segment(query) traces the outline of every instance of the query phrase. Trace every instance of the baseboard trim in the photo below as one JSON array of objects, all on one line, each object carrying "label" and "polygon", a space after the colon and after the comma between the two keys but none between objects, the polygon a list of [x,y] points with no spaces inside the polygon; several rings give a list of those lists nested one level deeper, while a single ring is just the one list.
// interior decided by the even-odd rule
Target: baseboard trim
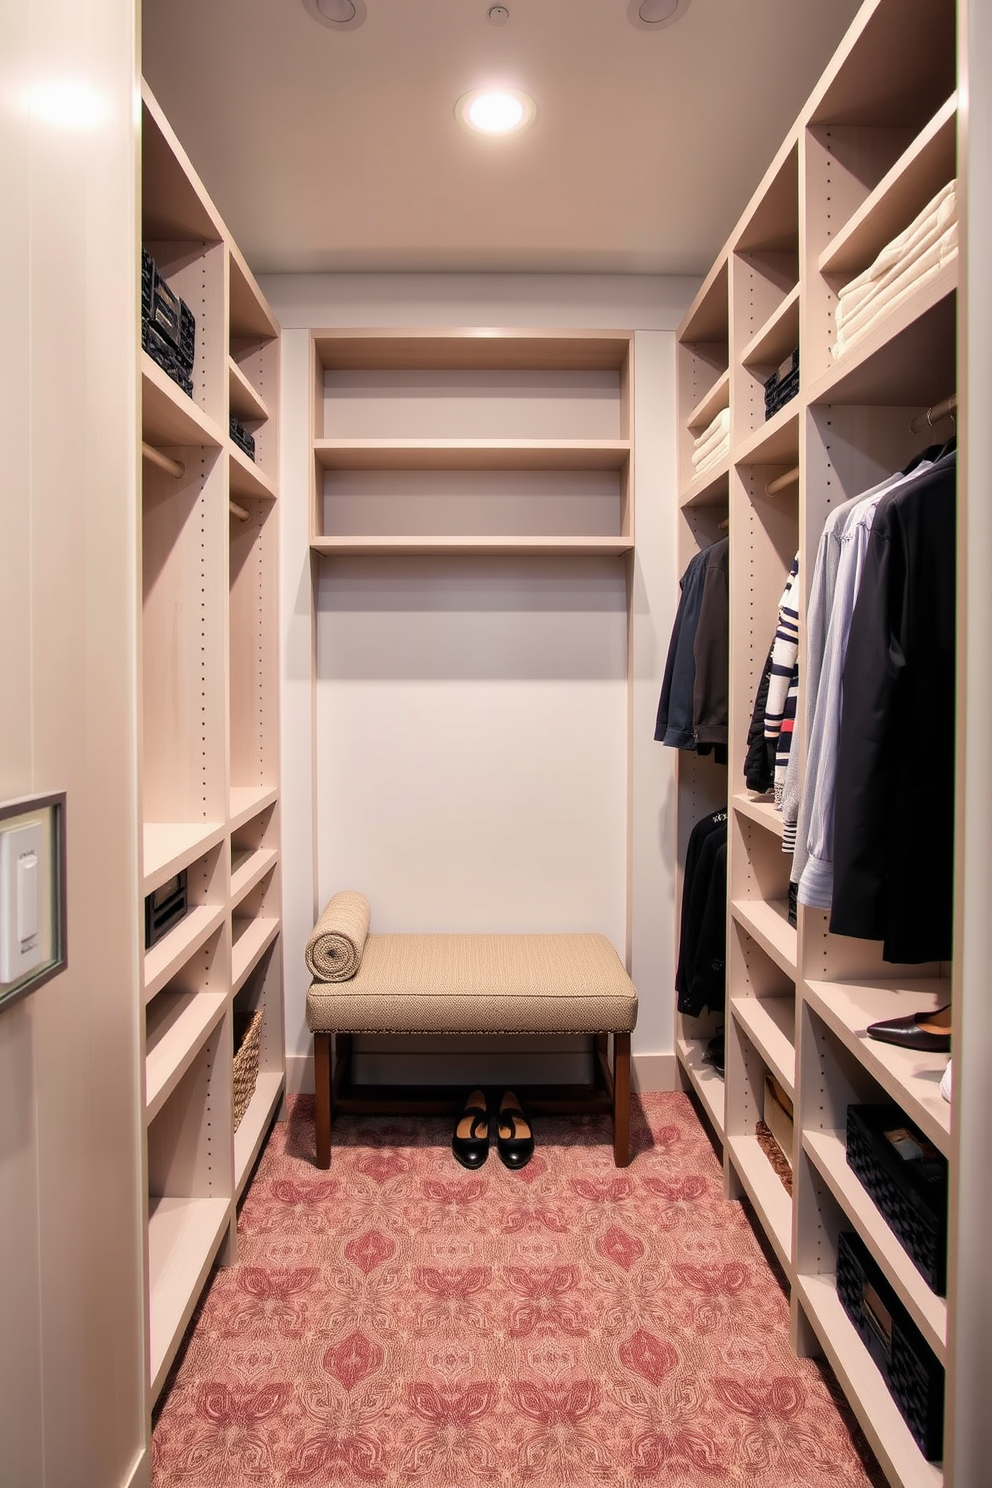
[{"label": "baseboard trim", "polygon": [[[632,1058],[632,1081],[634,1089],[645,1093],[674,1091],[679,1089],[677,1056],[673,1053],[633,1053]],[[288,1095],[312,1094],[314,1090],[313,1054],[287,1056],[287,1074],[286,1091]]]},{"label": "baseboard trim", "polygon": [[135,1462],[126,1480],[121,1483],[121,1488],[150,1488],[150,1454],[147,1449],[143,1448]]}]

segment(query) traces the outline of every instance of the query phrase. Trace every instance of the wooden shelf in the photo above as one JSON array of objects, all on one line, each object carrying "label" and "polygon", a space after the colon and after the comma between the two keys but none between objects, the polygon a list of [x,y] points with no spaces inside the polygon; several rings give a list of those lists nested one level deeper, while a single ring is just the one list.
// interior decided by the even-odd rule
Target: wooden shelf
[{"label": "wooden shelf", "polygon": [[806,404],[867,404],[926,407],[941,400],[954,390],[956,384],[954,348],[956,303],[959,264],[956,258],[906,301],[881,316],[870,331],[850,348],[830,369],[804,390]]},{"label": "wooden shelf", "polygon": [[156,448],[206,447],[219,448],[225,440],[221,431],[196,402],[188,395],[142,350],[140,357],[142,407],[142,438]]},{"label": "wooden shelf", "polygon": [[231,495],[257,499],[272,500],[276,498],[276,489],[269,476],[233,443],[229,441],[228,448]]},{"label": "wooden shelf", "polygon": [[146,1123],[153,1120],[202,1048],[225,1010],[227,998],[224,992],[164,992],[159,993],[148,1005],[146,1013],[146,1080],[145,1106]]},{"label": "wooden shelf", "polygon": [[937,193],[956,173],[956,142],[957,96],[955,92],[944,104],[818,258],[820,272],[854,275],[868,267],[882,249],[907,227]]},{"label": "wooden shelf", "polygon": [[325,439],[313,442],[317,464],[326,470],[621,470],[630,459],[630,440],[485,440],[481,439],[395,440],[374,439],[364,440]]},{"label": "wooden shelf", "polygon": [[159,1393],[231,1218],[232,1206],[228,1199],[205,1197],[181,1198],[151,1198],[149,1205],[148,1244],[150,1391],[153,1400]]},{"label": "wooden shelf", "polygon": [[276,802],[279,794],[277,786],[235,786],[230,787],[230,817],[228,828],[231,833],[237,830]]},{"label": "wooden shelf", "polygon": [[543,536],[509,537],[472,536],[468,537],[442,536],[417,537],[400,536],[396,537],[329,537],[311,539],[311,551],[330,556],[390,554],[459,554],[579,556],[585,555],[614,557],[632,551],[634,539],[621,537]]},{"label": "wooden shelf", "polygon": [[717,1137],[723,1143],[725,1128],[725,1079],[709,1064],[704,1061],[704,1045],[699,1041],[677,1037],[676,1042],[676,1053],[689,1079],[705,1110]]},{"label": "wooden shelf", "polygon": [[729,482],[730,458],[728,453],[718,463],[701,474],[681,493],[679,502],[680,508],[727,506],[729,499]]},{"label": "wooden shelf", "polygon": [[939,1094],[939,1082],[948,1061],[947,1054],[928,1054],[883,1043],[867,1037],[865,1030],[869,1024],[923,1010],[932,1011],[951,1001],[949,982],[936,978],[897,982],[864,983],[815,981],[806,982],[806,999],[819,1017],[946,1157],[950,1154],[951,1105]]},{"label": "wooden shelf", "polygon": [[800,1275],[795,1280],[800,1302],[877,1458],[894,1488],[942,1488],[943,1474],[939,1466],[924,1459],[883,1379],[839,1300],[834,1275]]},{"label": "wooden shelf", "polygon": [[797,929],[788,923],[788,901],[734,900],[730,906],[733,916],[782,971],[795,980],[797,969]]},{"label": "wooden shelf", "polygon": [[144,1002],[149,1002],[182,968],[220,926],[226,917],[224,905],[198,905],[188,911],[187,915],[154,946],[147,950],[144,955],[143,988]]},{"label": "wooden shelf", "polygon": [[729,307],[728,288],[729,270],[728,255],[726,249],[712,267],[687,314],[679,333],[679,339],[682,344],[727,342],[729,331]]},{"label": "wooden shelf", "polygon": [[279,326],[264,296],[240,251],[234,243],[229,241],[230,287],[230,332],[232,339],[255,339],[261,341],[275,340],[279,333]]},{"label": "wooden shelf", "polygon": [[283,1071],[260,1071],[252,1098],[235,1133],[235,1200],[239,1199],[261,1149],[268,1128],[281,1100],[285,1082]]},{"label": "wooden shelf", "polygon": [[799,396],[791,400],[770,419],[752,432],[735,450],[733,456],[736,465],[798,465],[799,443]]},{"label": "wooden shelf", "polygon": [[142,206],[142,235],[145,242],[161,239],[219,242],[223,236],[223,225],[189,159],[147,85],[142,81],[141,182]]},{"label": "wooden shelf", "polygon": [[713,386],[692,411],[687,421],[687,427],[691,430],[704,430],[720,412],[730,407],[730,373],[728,368],[717,380]]},{"label": "wooden shelf", "polygon": [[946,1366],[947,1302],[932,1291],[847,1161],[845,1132],[836,1131],[807,1131],[803,1134],[803,1148],[841,1207],[865,1242],[941,1364]]},{"label": "wooden shelf", "polygon": [[742,795],[734,795],[731,802],[733,809],[739,814],[758,824],[781,840],[784,833],[784,821],[781,810],[770,800],[756,799]]},{"label": "wooden shelf", "polygon": [[791,1284],[793,1276],[792,1259],[792,1199],[762,1150],[755,1135],[728,1134],[726,1144],[731,1163],[779,1260]]},{"label": "wooden shelf", "polygon": [[278,859],[278,852],[273,849],[261,848],[246,854],[236,865],[232,861],[231,886],[231,902],[232,908],[237,906],[251,889],[257,885],[273,867]]},{"label": "wooden shelf", "polygon": [[235,916],[233,922],[232,971],[232,991],[236,994],[280,930],[279,918],[261,916],[248,920]]},{"label": "wooden shelf", "polygon": [[746,367],[777,366],[799,345],[800,286],[796,285],[745,347],[741,355],[741,364]]},{"label": "wooden shelf", "polygon": [[600,334],[562,329],[543,331],[492,328],[473,328],[455,330],[419,330],[405,332],[371,330],[361,333],[320,331],[313,336],[318,363],[328,370],[545,370],[590,371],[624,368],[630,352],[630,337],[608,332]]},{"label": "wooden shelf", "polygon": [[795,1101],[796,1066],[795,1043],[795,997],[766,997],[740,996],[730,998],[731,1015],[745,1031],[750,1041],[791,1100]]},{"label": "wooden shelf", "polygon": [[237,362],[230,356],[228,363],[230,412],[245,423],[267,421],[270,416],[268,408]]},{"label": "wooden shelf", "polygon": [[225,829],[223,823],[168,823],[146,822],[143,827],[143,867],[141,893],[143,898],[209,851],[225,836]]}]

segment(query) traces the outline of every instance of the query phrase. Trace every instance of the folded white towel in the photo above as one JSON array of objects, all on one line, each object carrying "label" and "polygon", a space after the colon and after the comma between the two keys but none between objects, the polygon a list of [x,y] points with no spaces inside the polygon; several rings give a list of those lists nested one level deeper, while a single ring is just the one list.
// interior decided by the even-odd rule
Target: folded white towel
[{"label": "folded white towel", "polygon": [[694,440],[692,459],[695,464],[707,455],[729,437],[730,412],[729,408],[721,411],[702,434]]},{"label": "folded white towel", "polygon": [[834,357],[839,358],[854,344],[861,340],[879,321],[918,292],[922,286],[935,278],[958,257],[957,241],[958,229],[955,222],[925,257],[927,261],[919,260],[906,275],[891,284],[884,294],[874,298],[861,314],[846,325],[831,350]]},{"label": "folded white towel", "polygon": [[[915,237],[911,246],[902,256],[892,262],[884,274],[869,281],[864,281],[852,292],[852,285],[847,286],[839,294],[835,317],[838,329],[873,299],[906,273],[915,264],[927,254],[934,244],[939,242],[957,222],[956,209],[937,216],[920,234]],[[946,207],[954,204],[945,202]]]},{"label": "folded white towel", "polygon": [[694,459],[693,479],[697,477],[720,462],[729,450],[729,433],[708,453],[696,463]]},{"label": "folded white towel", "polygon": [[957,216],[956,179],[946,184],[905,229],[881,249],[871,265],[847,284],[839,293],[840,299],[856,295],[859,289],[881,278],[901,261],[909,261],[921,241],[925,238],[939,235]]}]

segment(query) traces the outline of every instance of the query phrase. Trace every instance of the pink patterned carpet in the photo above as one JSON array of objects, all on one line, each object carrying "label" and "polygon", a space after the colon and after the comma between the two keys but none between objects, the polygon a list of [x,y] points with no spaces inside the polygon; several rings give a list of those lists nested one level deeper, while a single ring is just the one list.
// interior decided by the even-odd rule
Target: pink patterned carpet
[{"label": "pink patterned carpet", "polygon": [[739,1205],[723,1200],[720,1167],[687,1097],[656,1093],[634,1103],[634,1161],[626,1171],[614,1168],[607,1122],[568,1117],[535,1123],[539,1150],[528,1168],[510,1174],[493,1154],[479,1173],[464,1172],[449,1154],[449,1124],[436,1120],[346,1118],[337,1126],[331,1171],[314,1168],[312,1099],[297,1098],[289,1123],[277,1125],[241,1210],[239,1265],[215,1274],[152,1434],[155,1488],[241,1488],[245,1485],[410,1488],[695,1488],[699,1485],[743,1485],[749,1488],[863,1488],[884,1483],[850,1417],[815,1364],[797,1360],[788,1346],[788,1305]]}]

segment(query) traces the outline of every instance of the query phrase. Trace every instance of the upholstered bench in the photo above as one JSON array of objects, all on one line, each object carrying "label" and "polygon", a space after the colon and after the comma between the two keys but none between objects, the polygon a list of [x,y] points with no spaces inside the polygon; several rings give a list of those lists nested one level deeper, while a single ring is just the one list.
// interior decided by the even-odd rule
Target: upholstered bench
[{"label": "upholstered bench", "polygon": [[[307,1022],[314,1037],[317,1167],[330,1166],[333,1112],[452,1114],[457,1111],[474,1080],[467,1068],[465,1086],[447,1096],[403,1087],[357,1086],[350,1081],[352,1041],[355,1034],[538,1034],[547,1035],[588,1034],[594,1036],[594,1078],[591,1086],[516,1086],[526,1108],[539,1112],[612,1112],[615,1164],[624,1167],[629,1163],[630,1039],[637,1015],[637,993],[610,940],[599,934],[366,934],[354,973],[335,981],[314,980],[307,995]],[[608,1060],[608,1036],[613,1035],[612,1070]]]}]

